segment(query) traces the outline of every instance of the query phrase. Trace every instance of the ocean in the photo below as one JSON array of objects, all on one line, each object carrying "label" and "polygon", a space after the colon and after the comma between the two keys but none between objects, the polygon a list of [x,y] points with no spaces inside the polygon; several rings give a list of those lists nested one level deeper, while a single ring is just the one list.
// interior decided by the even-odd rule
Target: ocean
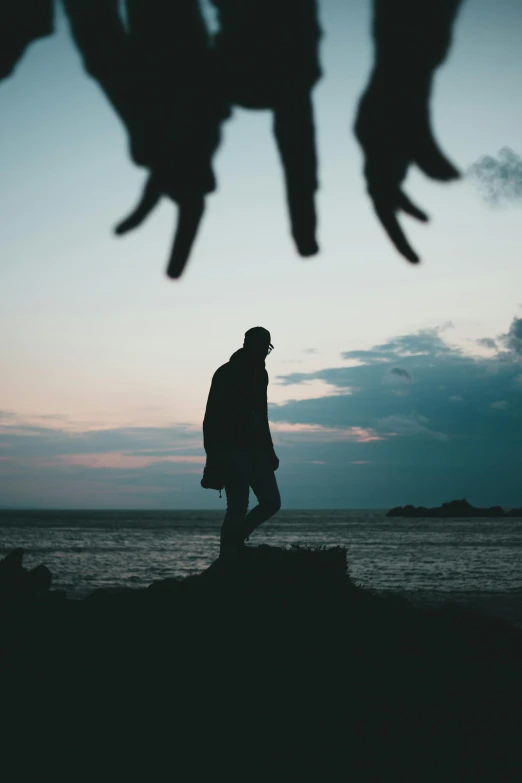
[{"label": "ocean", "polygon": [[[249,544],[342,546],[346,548],[350,576],[359,585],[375,592],[399,594],[419,604],[434,605],[449,600],[504,617],[522,627],[522,519],[407,519],[387,518],[383,510],[285,510],[263,525],[251,539]],[[204,570],[218,555],[220,526],[224,511],[146,511],[0,510],[0,558],[18,546],[25,549],[24,565],[30,568],[43,562],[53,573],[53,588],[65,590],[70,598],[81,598],[99,588],[146,587],[154,580],[169,577],[182,577]]]}]

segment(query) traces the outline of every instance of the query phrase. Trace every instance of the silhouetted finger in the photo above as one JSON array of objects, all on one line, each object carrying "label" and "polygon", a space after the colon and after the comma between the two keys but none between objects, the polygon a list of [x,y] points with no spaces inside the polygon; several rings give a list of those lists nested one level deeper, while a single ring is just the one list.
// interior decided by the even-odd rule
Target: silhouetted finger
[{"label": "silhouetted finger", "polygon": [[121,235],[140,226],[157,205],[162,195],[162,191],[154,175],[150,175],[146,183],[140,200],[132,213],[115,227],[115,233]]},{"label": "silhouetted finger", "polygon": [[317,218],[316,213],[314,191],[310,192],[295,190],[287,190],[287,197],[292,229],[292,234],[299,254],[303,257],[308,257],[317,254],[319,248],[316,239],[316,230]]},{"label": "silhouetted finger", "polygon": [[396,218],[393,207],[388,203],[384,204],[378,201],[374,201],[374,207],[377,215],[386,232],[397,249],[406,259],[412,263],[418,263],[420,259],[409,243]]},{"label": "silhouetted finger", "polygon": [[203,196],[196,196],[188,200],[181,200],[179,204],[178,222],[175,235],[172,251],[167,268],[167,276],[174,279],[179,278],[183,271],[189,258],[193,243],[194,243],[205,208],[205,202]]},{"label": "silhouetted finger", "polygon": [[397,202],[399,207],[405,212],[410,215],[423,222],[427,222],[429,219],[426,213],[421,210],[415,205],[411,201],[403,191],[399,191],[398,198]]},{"label": "silhouetted finger", "polygon": [[292,234],[299,254],[304,257],[315,255],[319,250],[316,238],[316,228],[317,220],[315,204],[315,193],[318,187],[317,174],[317,158],[313,107],[310,92],[306,91],[293,95],[291,99],[278,103],[274,108],[274,124],[273,129],[284,173],[288,208],[290,217]]},{"label": "silhouetted finger", "polygon": [[412,158],[419,167],[427,176],[440,181],[449,181],[460,177],[460,173],[446,157],[441,151],[432,134],[428,127],[415,141],[415,146]]}]

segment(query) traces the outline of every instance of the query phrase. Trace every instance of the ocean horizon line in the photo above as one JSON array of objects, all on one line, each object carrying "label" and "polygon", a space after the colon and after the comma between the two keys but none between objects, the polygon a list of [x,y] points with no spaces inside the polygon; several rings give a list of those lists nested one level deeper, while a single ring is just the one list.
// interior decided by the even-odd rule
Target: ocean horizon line
[{"label": "ocean horizon line", "polygon": [[[97,507],[25,506],[0,506],[0,513],[6,511],[38,511],[83,512],[133,512],[140,513],[144,512],[148,513],[155,512],[195,512],[224,513],[225,509],[213,509],[198,507],[172,508],[167,507],[163,508],[152,507],[144,508],[108,507]],[[314,507],[291,507],[289,506],[281,509],[278,513],[302,511],[387,511],[391,506],[373,507],[362,506],[354,507],[337,506],[333,507],[322,506]]]}]

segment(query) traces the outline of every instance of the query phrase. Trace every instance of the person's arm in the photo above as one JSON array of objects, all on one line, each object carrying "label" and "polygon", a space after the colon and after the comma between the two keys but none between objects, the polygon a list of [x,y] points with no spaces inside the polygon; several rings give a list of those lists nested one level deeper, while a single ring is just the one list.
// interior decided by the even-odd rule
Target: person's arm
[{"label": "person's arm", "polygon": [[[268,407],[267,394],[265,397],[265,410],[264,423],[267,441],[271,455],[272,459],[272,463],[274,471],[279,467],[279,460],[275,452],[271,434],[270,429],[268,417]],[[268,374],[266,373],[267,388],[268,386]]]},{"label": "person's arm", "polygon": [[399,252],[412,263],[418,263],[419,257],[410,245],[397,220],[396,213],[401,210],[423,222],[428,221],[428,216],[412,202],[400,187],[411,164],[416,164],[427,176],[440,181],[449,181],[458,177],[459,173],[438,146],[431,128],[430,107],[431,89],[435,70],[444,60],[450,47],[453,24],[462,0],[374,0],[373,34],[375,46],[374,65],[369,82],[360,100],[354,127],[355,134],[363,150],[365,160],[364,171],[368,191],[378,218]]},{"label": "person's arm", "polygon": [[204,448],[207,454],[216,452],[223,448],[224,444],[223,433],[223,428],[225,416],[225,379],[223,370],[217,370],[213,377],[208,397],[203,424],[203,428]]}]

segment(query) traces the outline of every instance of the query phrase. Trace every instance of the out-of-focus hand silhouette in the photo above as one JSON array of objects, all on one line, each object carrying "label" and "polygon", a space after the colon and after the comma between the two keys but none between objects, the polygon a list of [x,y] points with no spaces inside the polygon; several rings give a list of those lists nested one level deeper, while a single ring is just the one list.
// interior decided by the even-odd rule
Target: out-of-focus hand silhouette
[{"label": "out-of-focus hand silhouette", "polygon": [[441,151],[434,137],[430,120],[430,100],[433,72],[444,59],[449,48],[452,25],[461,0],[426,0],[422,4],[416,0],[374,0],[374,13],[375,65],[369,83],[360,100],[355,122],[354,130],[365,157],[364,172],[368,191],[379,220],[398,251],[412,263],[418,263],[419,257],[408,241],[397,219],[397,213],[402,211],[425,223],[428,219],[426,213],[413,203],[401,187],[410,165],[414,163],[428,176],[439,181],[449,181],[459,177],[459,172]]},{"label": "out-of-focus hand silhouette", "polygon": [[316,0],[211,0],[218,11],[220,28],[215,38],[214,60],[226,98],[231,104],[253,109],[270,109],[273,113],[273,130],[283,167],[292,235],[300,255],[309,256],[317,254],[315,193],[318,186],[314,119],[311,92],[321,75],[318,49],[321,33],[319,24]]},{"label": "out-of-focus hand silhouette", "polygon": [[146,182],[140,199],[134,210],[122,221],[115,227],[115,234],[122,235],[140,226],[154,209],[164,194],[169,195],[178,206],[178,218],[173,245],[167,268],[167,275],[175,279],[180,277],[188,260],[205,208],[204,196],[197,193],[178,193],[172,190],[167,177],[163,182],[160,174],[154,173],[149,176]]},{"label": "out-of-focus hand silhouette", "polygon": [[54,0],[4,0],[0,5],[0,80],[12,75],[17,64],[23,56],[28,45],[36,39],[52,34],[54,27]]},{"label": "out-of-focus hand silhouette", "polygon": [[[205,209],[205,196],[217,188],[211,162],[220,142],[221,126],[233,106],[272,110],[274,134],[283,166],[292,234],[299,253],[304,257],[317,253],[315,195],[318,185],[312,90],[321,75],[318,50],[321,35],[316,0],[211,0],[218,12],[219,30],[211,36],[197,0],[124,0],[125,20],[120,13],[120,0],[63,0],[74,38],[88,73],[96,79],[127,129],[131,159],[149,170],[141,196],[133,211],[114,229],[119,236],[143,224],[164,195],[178,205],[178,221],[167,273],[179,278],[186,264]],[[397,249],[413,264],[420,260],[397,221],[400,210],[424,222],[428,216],[410,200],[401,187],[411,164],[415,164],[429,177],[445,182],[460,176],[434,140],[430,119],[431,89],[435,68],[443,62],[450,45],[452,28],[461,0],[373,0],[374,68],[359,103],[354,130],[364,154],[364,173],[377,216]],[[53,0],[12,0],[0,8],[0,79],[10,75],[31,41],[53,31]]]},{"label": "out-of-focus hand silhouette", "polygon": [[97,80],[125,125],[128,133],[131,157],[137,164],[150,169],[140,200],[131,214],[115,228],[119,236],[137,227],[147,218],[164,195],[169,197],[179,206],[178,222],[167,272],[170,277],[179,277],[184,269],[204,211],[204,197],[216,188],[211,159],[219,143],[221,123],[228,114],[212,65],[209,34],[197,0],[126,0],[126,25],[120,15],[118,0],[64,0],[75,41],[82,54],[87,71]]},{"label": "out-of-focus hand silhouette", "polygon": [[429,120],[428,91],[422,88],[395,96],[390,89],[391,85],[381,84],[376,80],[367,89],[360,102],[354,131],[365,153],[364,173],[368,191],[378,217],[389,237],[400,253],[412,263],[417,263],[420,259],[409,243],[397,219],[397,213],[402,211],[425,223],[428,219],[427,215],[412,202],[401,187],[410,165],[414,162],[427,176],[440,181],[447,181],[459,177],[459,173],[441,151],[433,136]]}]

